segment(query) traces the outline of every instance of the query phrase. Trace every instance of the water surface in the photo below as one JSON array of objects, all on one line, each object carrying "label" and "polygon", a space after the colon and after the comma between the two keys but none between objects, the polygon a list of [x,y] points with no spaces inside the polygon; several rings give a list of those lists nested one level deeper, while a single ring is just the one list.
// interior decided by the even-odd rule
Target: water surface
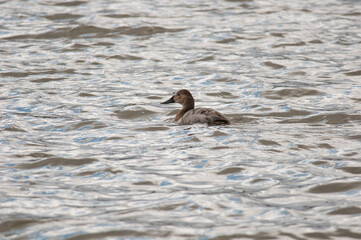
[{"label": "water surface", "polygon": [[[361,104],[361,6],[358,1],[347,0],[305,1],[232,1],[15,1],[0,1],[0,158],[0,238],[5,239],[307,239],[361,239],[361,233],[361,126]],[[183,88],[189,89],[196,100],[196,105],[214,108],[226,115],[234,123],[229,126],[178,126],[173,119],[181,105],[159,105],[174,92]]]}]

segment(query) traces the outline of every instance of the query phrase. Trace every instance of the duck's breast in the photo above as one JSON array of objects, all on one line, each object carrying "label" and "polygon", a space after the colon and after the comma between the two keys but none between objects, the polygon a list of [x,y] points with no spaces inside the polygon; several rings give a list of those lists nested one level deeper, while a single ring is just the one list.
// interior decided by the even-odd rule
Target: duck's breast
[{"label": "duck's breast", "polygon": [[223,124],[230,124],[229,120],[223,115],[217,111],[213,109],[207,108],[198,108],[187,111],[181,119],[180,124],[186,125],[199,123],[204,124],[214,125]]}]

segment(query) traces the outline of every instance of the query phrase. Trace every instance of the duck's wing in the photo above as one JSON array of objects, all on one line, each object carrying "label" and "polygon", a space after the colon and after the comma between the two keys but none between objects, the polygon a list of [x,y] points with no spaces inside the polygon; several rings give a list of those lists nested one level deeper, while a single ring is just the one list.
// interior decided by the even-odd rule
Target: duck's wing
[{"label": "duck's wing", "polygon": [[207,109],[208,111],[209,116],[212,118],[212,123],[209,124],[213,125],[226,125],[230,124],[230,122],[224,115],[217,111],[213,109]]},{"label": "duck's wing", "polygon": [[230,124],[230,122],[224,115],[217,111],[213,109],[207,108],[199,108],[190,110],[186,113],[185,113],[180,122],[182,124],[186,125],[199,123],[213,125],[221,125]]}]

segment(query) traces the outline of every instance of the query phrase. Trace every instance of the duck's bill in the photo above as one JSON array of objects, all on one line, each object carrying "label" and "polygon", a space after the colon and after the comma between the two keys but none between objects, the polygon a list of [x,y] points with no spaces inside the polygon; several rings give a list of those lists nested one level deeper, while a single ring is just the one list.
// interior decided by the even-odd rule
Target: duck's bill
[{"label": "duck's bill", "polygon": [[175,103],[174,98],[174,96],[173,96],[168,100],[167,101],[160,103],[163,104]]}]

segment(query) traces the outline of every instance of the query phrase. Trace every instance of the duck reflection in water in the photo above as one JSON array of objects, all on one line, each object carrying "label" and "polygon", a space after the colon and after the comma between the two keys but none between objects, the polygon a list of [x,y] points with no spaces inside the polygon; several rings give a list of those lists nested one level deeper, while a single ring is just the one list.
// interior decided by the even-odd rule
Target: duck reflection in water
[{"label": "duck reflection in water", "polygon": [[179,103],[183,106],[180,112],[176,115],[175,120],[176,121],[183,125],[197,124],[198,123],[212,125],[227,125],[231,123],[224,115],[217,111],[213,109],[207,108],[194,108],[194,99],[191,93],[187,89],[183,89],[178,91],[168,100],[161,104]]}]

